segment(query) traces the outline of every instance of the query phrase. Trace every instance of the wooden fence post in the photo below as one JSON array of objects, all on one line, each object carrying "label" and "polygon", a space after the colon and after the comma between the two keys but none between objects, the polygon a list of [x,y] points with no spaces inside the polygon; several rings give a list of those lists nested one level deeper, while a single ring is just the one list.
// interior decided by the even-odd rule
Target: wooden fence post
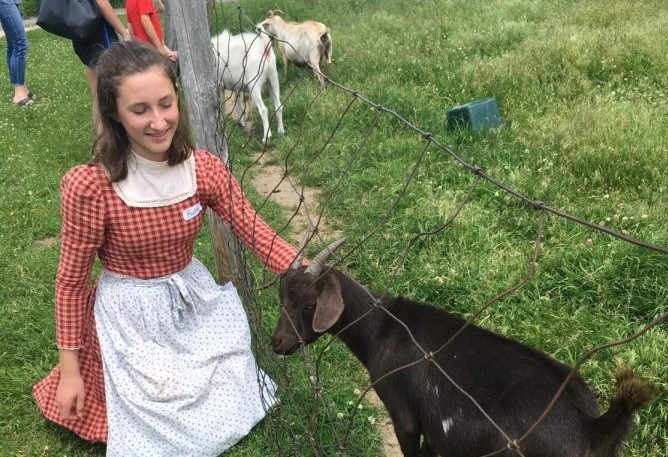
[{"label": "wooden fence post", "polygon": [[[191,131],[197,148],[207,150],[217,155],[227,163],[228,159],[228,150],[227,139],[219,126],[218,117],[219,112],[214,60],[210,40],[206,2],[202,0],[164,0],[166,11],[167,34],[178,49],[182,96],[186,101],[189,114]],[[243,300],[250,297],[250,277],[246,272],[240,244],[227,225],[221,221],[216,214],[209,210],[208,216],[212,237],[212,243],[220,282],[233,281]]]}]

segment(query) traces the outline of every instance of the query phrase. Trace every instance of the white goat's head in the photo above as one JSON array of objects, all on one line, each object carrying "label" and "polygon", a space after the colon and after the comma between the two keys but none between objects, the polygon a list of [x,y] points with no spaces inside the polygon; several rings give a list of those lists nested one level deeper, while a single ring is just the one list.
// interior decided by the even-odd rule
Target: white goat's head
[{"label": "white goat's head", "polygon": [[256,32],[260,33],[264,32],[274,36],[276,35],[276,24],[284,21],[281,16],[281,15],[285,14],[282,11],[277,9],[278,10],[269,10],[264,21],[256,25]]}]

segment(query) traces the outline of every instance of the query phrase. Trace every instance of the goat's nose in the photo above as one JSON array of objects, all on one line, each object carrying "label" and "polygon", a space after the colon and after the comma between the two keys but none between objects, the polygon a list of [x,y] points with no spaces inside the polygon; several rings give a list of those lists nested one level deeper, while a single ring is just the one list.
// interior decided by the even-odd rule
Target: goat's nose
[{"label": "goat's nose", "polygon": [[283,343],[281,338],[274,336],[271,341],[272,348],[274,352],[280,354],[284,352],[283,347]]}]

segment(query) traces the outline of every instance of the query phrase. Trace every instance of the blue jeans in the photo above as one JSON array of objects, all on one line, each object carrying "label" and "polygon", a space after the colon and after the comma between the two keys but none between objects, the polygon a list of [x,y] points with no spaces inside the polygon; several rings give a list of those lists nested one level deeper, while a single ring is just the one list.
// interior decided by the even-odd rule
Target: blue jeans
[{"label": "blue jeans", "polygon": [[8,4],[0,3],[0,21],[6,37],[7,45],[7,60],[9,71],[10,81],[12,85],[17,86],[25,85],[25,79],[26,59],[29,47],[21,13],[17,4]]}]

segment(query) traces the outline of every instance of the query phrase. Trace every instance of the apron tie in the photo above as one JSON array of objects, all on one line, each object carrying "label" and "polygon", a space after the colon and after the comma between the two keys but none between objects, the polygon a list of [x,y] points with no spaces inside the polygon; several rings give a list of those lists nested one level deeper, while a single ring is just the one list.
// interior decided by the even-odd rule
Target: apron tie
[{"label": "apron tie", "polygon": [[168,278],[167,283],[169,288],[171,303],[171,310],[173,322],[177,328],[184,328],[186,319],[188,314],[194,315],[195,303],[186,283],[180,275],[174,274]]}]

